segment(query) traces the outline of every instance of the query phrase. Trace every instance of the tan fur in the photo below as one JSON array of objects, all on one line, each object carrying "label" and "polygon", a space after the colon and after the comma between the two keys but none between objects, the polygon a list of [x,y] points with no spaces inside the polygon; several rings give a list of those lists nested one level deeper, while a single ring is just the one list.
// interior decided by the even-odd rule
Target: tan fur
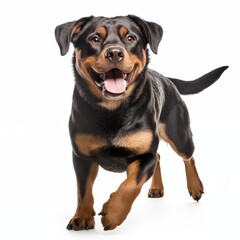
[{"label": "tan fur", "polygon": [[134,75],[133,76],[134,81],[137,77],[142,71],[146,64],[147,58],[146,59],[146,54],[145,50],[142,49],[143,58],[141,59],[140,60],[139,56],[134,55],[130,55],[130,58],[133,63],[134,63],[135,67]]},{"label": "tan fur", "polygon": [[143,130],[145,131],[140,131],[133,133],[128,134],[120,138],[115,140],[113,144],[116,146],[121,147],[127,148],[132,151],[138,154],[142,154],[148,151],[149,150],[152,143],[153,137],[153,133],[149,130]]},{"label": "tan fur", "polygon": [[95,212],[93,208],[94,201],[92,193],[92,189],[94,181],[97,175],[99,166],[97,164],[93,164],[90,171],[89,175],[87,179],[85,194],[83,200],[80,193],[80,186],[78,183],[78,194],[77,199],[78,203],[77,204],[77,208],[74,217],[71,219],[69,224],[76,225],[74,222],[77,221],[79,225],[80,229],[90,229],[94,228],[95,224],[94,218]]},{"label": "tan fur", "polygon": [[124,27],[120,27],[119,32],[120,37],[123,38],[125,37],[128,32],[128,29]]},{"label": "tan fur", "polygon": [[170,145],[176,153],[184,159],[187,159],[187,157],[182,153],[178,151],[174,143],[168,136],[166,132],[166,128],[164,127],[166,127],[164,123],[159,123],[158,125],[158,129],[160,137],[166,142],[170,144]]},{"label": "tan fur", "polygon": [[165,124],[161,123],[159,123],[158,126],[159,133],[162,139],[171,145],[171,146],[176,153],[183,158],[185,166],[186,173],[187,183],[188,190],[193,199],[198,200],[200,199],[203,192],[203,186],[198,174],[193,157],[189,158],[184,155],[184,154],[179,152],[176,147],[175,145],[167,135],[165,128]]},{"label": "tan fur", "polygon": [[100,27],[97,32],[98,32],[98,33],[100,37],[101,38],[105,38],[107,34],[107,32],[105,28],[106,27]]},{"label": "tan fur", "polygon": [[188,161],[184,161],[186,173],[187,183],[187,185],[189,193],[193,198],[193,199],[198,200],[202,197],[201,196],[204,191],[203,185],[198,175],[198,174],[193,157]]},{"label": "tan fur", "polygon": [[75,143],[78,147],[79,151],[84,155],[86,156],[90,156],[92,152],[97,150],[105,146],[106,145],[106,141],[102,138],[101,137],[89,134],[76,134],[75,139]]},{"label": "tan fur", "polygon": [[115,228],[123,222],[127,216],[129,212],[134,201],[140,192],[142,187],[146,180],[148,176],[144,176],[138,184],[137,180],[137,176],[139,171],[139,167],[140,161],[135,161],[128,166],[127,173],[127,178],[120,186],[116,192],[112,193],[108,201],[104,204],[101,212],[102,218],[101,220],[105,230],[110,230]]},{"label": "tan fur", "polygon": [[158,155],[158,160],[157,160],[154,172],[152,178],[151,186],[148,195],[150,197],[154,197],[152,198],[158,197],[162,197],[164,194],[164,188],[162,180],[160,165],[160,155]]}]

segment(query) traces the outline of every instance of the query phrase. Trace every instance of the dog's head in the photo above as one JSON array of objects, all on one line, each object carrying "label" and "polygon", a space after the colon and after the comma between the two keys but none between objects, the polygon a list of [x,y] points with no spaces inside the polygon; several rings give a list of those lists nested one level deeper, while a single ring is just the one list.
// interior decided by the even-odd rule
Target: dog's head
[{"label": "dog's head", "polygon": [[65,55],[69,49],[70,42],[73,43],[75,50],[74,62],[77,73],[86,81],[89,89],[98,99],[105,100],[121,100],[129,96],[133,89],[137,78],[144,69],[147,64],[147,44],[149,44],[152,51],[156,54],[158,46],[161,40],[163,31],[161,27],[157,24],[152,22],[148,22],[132,15],[125,17],[116,17],[112,18],[98,17],[88,17],[79,19],[78,21],[70,22],[57,26],[55,32],[56,39],[60,48],[61,55]]}]

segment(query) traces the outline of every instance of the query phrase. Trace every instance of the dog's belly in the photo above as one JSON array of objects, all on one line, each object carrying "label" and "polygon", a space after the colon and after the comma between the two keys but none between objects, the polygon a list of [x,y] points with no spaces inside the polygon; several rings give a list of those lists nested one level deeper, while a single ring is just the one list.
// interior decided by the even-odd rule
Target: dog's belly
[{"label": "dog's belly", "polygon": [[126,170],[129,164],[133,161],[134,161],[134,153],[129,150],[130,149],[115,147],[106,147],[93,152],[92,153],[92,159],[97,163],[103,168],[109,171],[116,172],[122,172]]}]

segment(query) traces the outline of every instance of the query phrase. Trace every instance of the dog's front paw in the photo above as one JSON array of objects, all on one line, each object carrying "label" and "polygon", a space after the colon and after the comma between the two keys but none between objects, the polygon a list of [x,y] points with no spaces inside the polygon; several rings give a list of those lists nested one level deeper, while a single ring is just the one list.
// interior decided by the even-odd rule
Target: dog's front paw
[{"label": "dog's front paw", "polygon": [[94,217],[93,217],[89,219],[85,219],[78,217],[73,217],[70,221],[66,228],[69,230],[76,230],[74,231],[82,230],[86,230],[93,229],[95,225]]},{"label": "dog's front paw", "polygon": [[151,198],[160,198],[164,196],[164,192],[163,189],[154,188],[150,188],[148,193],[148,197]]},{"label": "dog's front paw", "polygon": [[122,201],[122,199],[118,197],[119,196],[115,193],[113,193],[110,198],[103,206],[102,211],[98,214],[101,215],[102,215],[101,221],[103,225],[105,231],[108,230],[112,230],[114,229],[122,223],[126,218],[131,208],[131,204],[130,204],[126,201]]}]

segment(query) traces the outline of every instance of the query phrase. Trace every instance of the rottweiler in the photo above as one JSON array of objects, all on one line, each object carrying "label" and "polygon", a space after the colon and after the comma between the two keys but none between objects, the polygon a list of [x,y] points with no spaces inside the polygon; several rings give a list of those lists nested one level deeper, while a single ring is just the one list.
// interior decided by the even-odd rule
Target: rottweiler
[{"label": "rottweiler", "polygon": [[159,161],[161,157],[157,152],[160,139],[165,140],[183,160],[185,166],[188,191],[194,200],[199,201],[204,191],[203,185],[198,174],[193,156],[194,148],[188,110],[180,94],[192,94],[200,92],[215,82],[229,66],[224,66],[214,70],[193,81],[186,81],[178,79],[165,77],[157,72],[148,68],[149,59],[148,44],[153,53],[157,54],[157,50],[163,34],[162,27],[156,23],[147,21],[133,15],[109,18],[92,16],[82,18],[76,21],[64,23],[56,27],[55,32],[56,40],[60,48],[61,55],[66,55],[71,42],[75,48],[72,61],[75,80],[72,109],[69,122],[69,128],[72,145],[73,163],[77,180],[77,192],[78,202],[76,211],[66,228],[72,230],[93,229],[95,224],[94,218],[95,212],[93,207],[94,201],[92,192],[93,184],[98,172],[99,166],[107,170],[115,172],[126,172],[126,179],[104,204],[100,213],[104,230],[113,230],[126,219],[134,201],[139,194],[144,183],[152,177],[152,181],[148,196],[152,198],[162,197],[164,193]]}]

